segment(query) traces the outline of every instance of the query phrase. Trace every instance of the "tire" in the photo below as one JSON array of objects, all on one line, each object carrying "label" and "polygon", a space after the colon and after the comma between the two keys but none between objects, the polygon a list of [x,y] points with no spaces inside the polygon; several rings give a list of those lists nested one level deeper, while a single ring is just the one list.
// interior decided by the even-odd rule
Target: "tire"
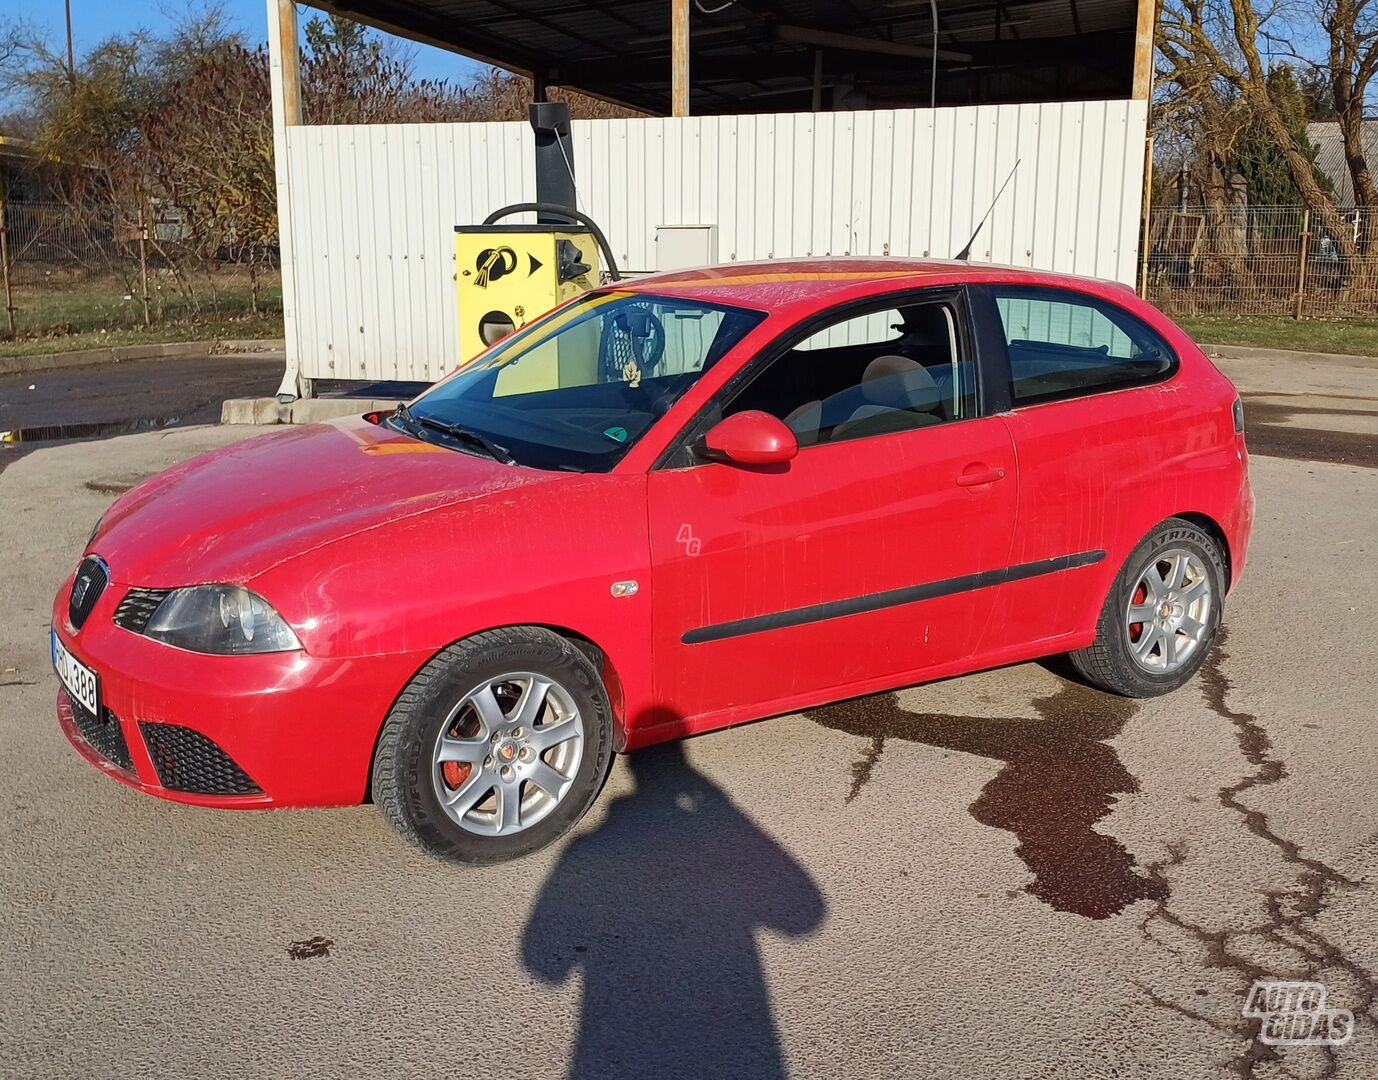
[{"label": "tire", "polygon": [[[612,753],[612,711],[598,670],[586,655],[562,636],[540,627],[515,627],[485,632],[448,647],[429,662],[404,689],[383,724],[374,757],[372,796],[384,816],[403,837],[442,861],[482,865],[515,859],[550,845],[580,820],[597,796],[610,769]],[[492,788],[474,806],[466,805],[485,784]],[[521,724],[529,694],[534,719]],[[446,752],[464,759],[442,762],[442,734]]]},{"label": "tire", "polygon": [[[1145,698],[1169,693],[1187,683],[1201,666],[1215,642],[1220,627],[1227,576],[1225,557],[1218,541],[1188,521],[1173,517],[1154,529],[1130,554],[1111,588],[1097,624],[1096,639],[1090,647],[1067,654],[1074,667],[1085,680],[1102,689],[1128,697]],[[1171,589],[1171,575],[1183,565],[1182,587]],[[1207,604],[1199,605],[1199,582],[1205,582]],[[1153,621],[1134,621],[1134,614],[1153,614]]]}]

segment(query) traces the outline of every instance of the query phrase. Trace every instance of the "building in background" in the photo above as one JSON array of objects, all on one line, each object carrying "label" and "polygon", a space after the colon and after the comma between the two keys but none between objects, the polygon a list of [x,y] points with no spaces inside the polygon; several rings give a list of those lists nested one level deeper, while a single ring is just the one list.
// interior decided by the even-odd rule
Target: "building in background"
[{"label": "building in background", "polygon": [[[1343,141],[1338,122],[1334,121],[1313,121],[1307,124],[1307,137],[1316,150],[1315,166],[1331,181],[1335,204],[1340,207],[1353,207],[1355,202],[1352,178],[1347,164]],[[1364,152],[1369,161],[1378,160],[1378,120],[1364,120],[1361,125],[1361,141]]]},{"label": "building in background", "polygon": [[[973,259],[1135,281],[1152,55],[1153,0],[852,0],[779,4],[585,0],[352,0],[347,17],[529,75],[538,100],[555,84],[666,116],[573,122],[577,206],[603,225],[620,265],[635,272],[666,269],[670,244],[726,262],[806,256],[882,255],[950,257],[963,247],[1007,178],[1011,180],[972,249]],[[535,197],[532,131],[525,123],[302,127],[295,65],[296,7],[290,0],[268,0],[288,368],[283,393],[309,393],[314,378],[433,380],[459,363],[454,297],[453,226],[477,224],[493,209]],[[703,226],[697,248],[671,227]]]}]

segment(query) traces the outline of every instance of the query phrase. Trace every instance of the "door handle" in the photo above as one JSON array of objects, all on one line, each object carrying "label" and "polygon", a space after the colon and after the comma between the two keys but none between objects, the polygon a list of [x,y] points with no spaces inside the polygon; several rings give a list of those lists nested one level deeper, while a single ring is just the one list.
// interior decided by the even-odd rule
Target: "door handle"
[{"label": "door handle", "polygon": [[981,486],[991,484],[1004,478],[1006,474],[1004,468],[991,468],[976,464],[971,464],[954,480],[958,486],[967,487]]}]

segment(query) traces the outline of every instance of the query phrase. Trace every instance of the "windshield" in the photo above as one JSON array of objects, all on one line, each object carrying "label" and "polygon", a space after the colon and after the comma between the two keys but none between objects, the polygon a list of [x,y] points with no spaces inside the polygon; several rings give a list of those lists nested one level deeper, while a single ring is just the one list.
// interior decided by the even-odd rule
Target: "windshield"
[{"label": "windshield", "polygon": [[501,342],[389,419],[389,425],[414,437],[536,468],[602,472],[612,468],[650,427],[692,384],[764,317],[764,313],[687,300],[626,292],[594,292],[543,318]]}]

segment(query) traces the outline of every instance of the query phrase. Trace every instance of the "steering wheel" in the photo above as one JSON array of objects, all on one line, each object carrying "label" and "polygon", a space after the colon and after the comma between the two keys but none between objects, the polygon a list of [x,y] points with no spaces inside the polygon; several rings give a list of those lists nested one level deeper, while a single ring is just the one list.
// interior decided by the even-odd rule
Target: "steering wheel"
[{"label": "steering wheel", "polygon": [[666,333],[662,321],[647,307],[634,305],[616,313],[612,318],[611,335],[609,350],[617,371],[624,371],[633,361],[643,377],[653,374],[664,354],[666,343]]}]

